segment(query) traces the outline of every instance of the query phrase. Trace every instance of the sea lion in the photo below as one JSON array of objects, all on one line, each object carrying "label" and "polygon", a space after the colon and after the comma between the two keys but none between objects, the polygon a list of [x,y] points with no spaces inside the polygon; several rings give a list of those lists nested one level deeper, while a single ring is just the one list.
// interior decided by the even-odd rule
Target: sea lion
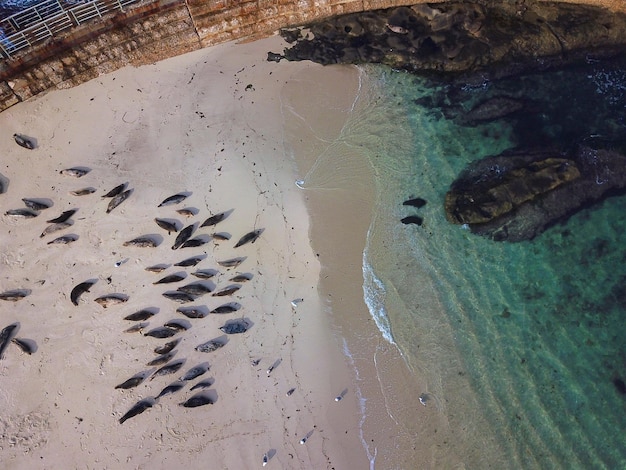
[{"label": "sea lion", "polygon": [[263,231],[263,229],[258,229],[248,233],[241,237],[234,247],[236,248],[244,245],[248,243],[254,243],[258,238]]},{"label": "sea lion", "polygon": [[18,346],[23,352],[31,356],[37,349],[36,343],[32,340],[21,338],[13,337],[12,342]]},{"label": "sea lion", "polygon": [[231,239],[231,235],[225,232],[221,232],[217,233],[214,233],[210,235],[214,240],[226,241]]},{"label": "sea lion", "polygon": [[[169,321],[163,324],[165,325],[162,326],[169,328],[179,331],[186,331],[190,326],[189,322],[187,322],[184,320],[178,320],[174,319]],[[182,322],[186,322],[188,324],[186,324]]]},{"label": "sea lion", "polygon": [[28,219],[36,217],[39,215],[38,213],[33,211],[29,209],[10,209],[5,212],[5,215],[15,217],[23,218]]},{"label": "sea lion", "polygon": [[210,367],[209,367],[208,363],[203,363],[190,369],[182,376],[181,376],[179,380],[184,382],[193,380],[209,371]]},{"label": "sea lion", "polygon": [[220,297],[221,296],[226,296],[231,295],[240,289],[242,287],[239,285],[232,285],[230,286],[225,288],[219,291],[213,293],[212,296]]},{"label": "sea lion", "polygon": [[152,380],[156,377],[164,375],[167,375],[175,373],[182,367],[185,362],[185,359],[181,359],[167,364],[156,371],[152,376],[150,380]]},{"label": "sea lion", "polygon": [[243,273],[245,274],[240,274],[235,276],[230,279],[229,280],[229,281],[238,283],[245,282],[246,282],[252,279],[253,275],[250,273]]},{"label": "sea lion", "polygon": [[51,207],[51,204],[48,203],[40,200],[26,198],[22,198],[22,200],[26,206],[27,207],[35,211],[41,211],[47,209]]},{"label": "sea lion", "polygon": [[125,333],[131,333],[140,332],[144,330],[149,324],[149,322],[139,322],[123,331]]},{"label": "sea lion", "polygon": [[423,222],[422,218],[416,215],[412,215],[414,216],[408,216],[401,219],[401,222],[406,225],[411,224],[415,224],[419,226],[421,226]]},{"label": "sea lion", "polygon": [[180,407],[181,406],[189,408],[192,408],[214,403],[214,399],[208,395],[204,392],[201,392],[191,397],[183,403],[180,403]]},{"label": "sea lion", "polygon": [[158,327],[151,330],[145,333],[144,336],[154,337],[159,339],[168,338],[175,335],[179,332],[177,329],[161,326],[163,327]]},{"label": "sea lion", "polygon": [[63,223],[70,219],[72,215],[76,212],[77,212],[77,209],[73,209],[65,211],[62,214],[55,218],[46,221],[47,223],[54,224],[59,223]]},{"label": "sea lion", "polygon": [[190,391],[196,390],[197,389],[201,389],[208,388],[214,384],[214,379],[210,378],[199,382],[192,387],[191,386]]},{"label": "sea lion", "polygon": [[133,190],[132,189],[128,189],[119,194],[112,198],[107,207],[106,212],[108,214],[118,206],[130,196]]},{"label": "sea lion", "polygon": [[200,279],[209,279],[213,277],[217,274],[219,274],[220,273],[216,270],[212,269],[206,269],[202,270],[198,270],[190,274]]},{"label": "sea lion", "polygon": [[36,146],[34,141],[28,137],[20,134],[15,133],[13,136],[14,140],[18,145],[22,147],[30,150],[35,149]]},{"label": "sea lion", "polygon": [[154,220],[159,227],[165,230],[170,234],[172,232],[178,232],[177,224],[173,222],[167,221],[169,220],[159,218],[155,218]]},{"label": "sea lion", "polygon": [[47,241],[47,245],[56,244],[68,244],[73,242],[77,240],[79,236],[75,235],[68,235],[64,236],[58,237],[48,242]]},{"label": "sea lion", "polygon": [[14,290],[11,290],[0,293],[0,300],[10,301],[15,302],[20,300],[29,295],[31,291],[27,289],[18,289]]},{"label": "sea lion", "polygon": [[145,247],[151,247],[153,248],[158,246],[158,242],[149,236],[141,236],[125,242],[124,241],[123,246],[128,247],[126,246]]},{"label": "sea lion", "polygon": [[191,208],[183,208],[181,209],[176,210],[177,213],[181,215],[189,218],[194,216],[198,213],[197,209]]},{"label": "sea lion", "polygon": [[165,345],[159,346],[154,349],[154,353],[156,354],[160,354],[161,355],[166,354],[171,351],[177,346],[181,339],[182,338],[178,338],[167,343]]},{"label": "sea lion", "polygon": [[241,305],[237,303],[227,303],[229,304],[224,304],[211,310],[210,313],[217,314],[223,314],[232,313],[239,310],[241,307]]},{"label": "sea lion", "polygon": [[209,240],[205,237],[195,237],[197,238],[190,239],[184,242],[180,247],[181,248],[198,247],[208,243]]},{"label": "sea lion", "polygon": [[186,273],[182,272],[184,273],[177,273],[165,276],[152,284],[164,284],[169,283],[178,282],[186,278]]},{"label": "sea lion", "polygon": [[79,178],[89,173],[90,169],[79,167],[74,167],[72,168],[64,169],[60,171],[60,174],[73,177]]},{"label": "sea lion", "polygon": [[171,359],[173,358],[176,353],[176,351],[171,351],[167,353],[162,355],[161,355],[154,359],[150,361],[145,365],[150,366],[154,366],[161,365],[166,363]]},{"label": "sea lion", "polygon": [[88,188],[83,188],[78,190],[74,190],[69,192],[70,195],[79,196],[83,196],[87,195],[92,194],[96,191],[96,189],[92,187],[86,187]]},{"label": "sea lion", "polygon": [[238,266],[247,258],[243,257],[238,257],[240,258],[234,258],[216,262],[221,266],[229,268],[233,268]]},{"label": "sea lion", "polygon": [[126,302],[129,297],[124,294],[111,294],[107,295],[101,296],[93,300],[104,308],[108,308],[110,306]]},{"label": "sea lion", "polygon": [[149,272],[158,273],[162,272],[163,271],[169,267],[169,265],[163,264],[157,264],[159,265],[154,265],[146,267],[145,270]]},{"label": "sea lion", "polygon": [[195,257],[191,257],[174,264],[174,266],[185,267],[194,266],[204,259],[204,256],[197,256]]},{"label": "sea lion", "polygon": [[226,342],[219,339],[212,339],[195,347],[194,349],[199,352],[208,353],[215,351],[225,346]]},{"label": "sea lion", "polygon": [[201,296],[212,291],[211,287],[201,283],[197,282],[198,283],[193,283],[182,286],[177,288],[177,291],[186,293],[195,296]]},{"label": "sea lion", "polygon": [[93,280],[89,280],[84,282],[80,283],[73,288],[70,294],[70,299],[72,303],[76,306],[78,306],[78,302],[81,295],[86,292],[89,292],[89,290],[97,281]]},{"label": "sea lion", "polygon": [[156,314],[156,312],[152,309],[143,309],[141,310],[136,312],[128,315],[124,317],[124,320],[133,321],[144,321],[150,318]]},{"label": "sea lion", "polygon": [[161,392],[157,395],[156,399],[157,399],[163,396],[174,393],[178,391],[183,388],[185,384],[182,382],[175,382],[171,384],[162,389]]},{"label": "sea lion", "polygon": [[156,402],[154,398],[147,398],[141,400],[134,405],[130,410],[119,419],[119,423],[122,424],[127,420],[142,413],[146,410],[152,407]]},{"label": "sea lion", "polygon": [[410,199],[403,202],[403,205],[419,208],[423,207],[427,202],[425,199],[417,197],[417,198]]},{"label": "sea lion", "polygon": [[0,361],[3,357],[4,352],[17,332],[19,328],[19,323],[14,323],[7,326],[0,331]]},{"label": "sea lion", "polygon": [[218,329],[222,331],[227,334],[240,334],[245,332],[249,330],[252,325],[248,320],[244,319],[240,319],[234,320],[228,322]]},{"label": "sea lion", "polygon": [[188,226],[181,230],[179,234],[178,234],[172,247],[172,250],[176,250],[185,242],[190,238],[192,234],[195,229],[195,224],[193,224]]},{"label": "sea lion", "polygon": [[228,216],[227,212],[222,212],[217,214],[216,214],[206,219],[200,226],[200,227],[213,226],[222,221]]},{"label": "sea lion", "polygon": [[158,207],[162,207],[164,206],[177,204],[181,202],[186,199],[189,195],[182,193],[178,193],[163,200],[158,206]]},{"label": "sea lion", "polygon": [[128,183],[125,182],[115,187],[102,196],[102,198],[112,198],[120,194],[125,188]]},{"label": "sea lion", "polygon": [[61,223],[54,223],[46,227],[42,233],[40,234],[40,238],[43,238],[45,236],[58,231],[63,230],[73,225],[72,223],[68,222],[63,222]]},{"label": "sea lion", "polygon": [[171,300],[173,300],[180,303],[186,303],[191,302],[195,300],[195,296],[181,292],[176,291],[172,292],[173,291],[169,291],[162,294],[165,297]]},{"label": "sea lion", "polygon": [[141,372],[128,379],[122,383],[115,386],[115,389],[128,389],[133,388],[137,386],[143,382],[147,376],[147,372]]},{"label": "sea lion", "polygon": [[194,307],[181,307],[177,309],[176,308],[176,312],[181,314],[187,317],[187,318],[196,319],[204,318],[208,313],[208,311]]}]

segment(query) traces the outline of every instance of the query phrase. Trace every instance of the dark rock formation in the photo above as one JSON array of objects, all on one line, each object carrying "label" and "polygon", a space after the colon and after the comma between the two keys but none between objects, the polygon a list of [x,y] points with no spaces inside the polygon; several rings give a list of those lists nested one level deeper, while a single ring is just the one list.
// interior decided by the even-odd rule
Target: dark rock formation
[{"label": "dark rock formation", "polygon": [[580,146],[576,151],[566,154],[555,151],[543,151],[508,152],[473,162],[452,185],[445,199],[446,216],[451,223],[466,224],[472,232],[500,241],[514,242],[532,239],[552,225],[565,220],[579,210],[612,195],[623,193],[626,186],[626,157],[613,151]]},{"label": "dark rock formation", "polygon": [[[283,38],[294,45],[284,51],[284,57],[289,60],[310,60],[324,64],[341,63],[380,63],[414,72],[463,72],[479,70],[489,66],[494,76],[513,73],[521,68],[541,68],[583,57],[590,52],[615,53],[626,41],[626,16],[595,7],[560,3],[534,3],[521,6],[512,2],[494,2],[487,5],[466,2],[458,3],[424,4],[338,16],[298,28],[280,31]],[[281,56],[273,55],[274,60]],[[497,73],[493,68],[497,64]]]}]

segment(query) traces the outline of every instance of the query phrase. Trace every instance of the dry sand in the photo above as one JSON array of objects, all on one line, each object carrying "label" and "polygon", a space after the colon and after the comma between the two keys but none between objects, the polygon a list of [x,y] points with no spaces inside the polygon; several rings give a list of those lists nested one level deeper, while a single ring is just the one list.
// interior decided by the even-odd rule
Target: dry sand
[{"label": "dry sand", "polygon": [[[31,294],[18,302],[0,301],[0,328],[19,321],[18,337],[33,340],[38,349],[29,356],[11,343],[0,362],[0,463],[6,469],[65,468],[257,468],[267,452],[269,468],[369,468],[369,461],[362,444],[360,404],[350,360],[344,355],[342,341],[317,290],[321,265],[309,242],[309,221],[302,192],[294,184],[297,173],[293,160],[284,151],[281,90],[293,77],[321,67],[308,63],[267,63],[266,51],[280,49],[279,38],[245,44],[226,44],[139,68],[125,68],[72,89],[54,92],[0,113],[0,172],[10,183],[0,198],[0,292],[26,288]],[[133,324],[123,317],[149,306],[157,310],[143,333],[172,319],[187,321],[173,360],[186,360],[176,374],[152,376],[128,391],[114,387],[141,371],[155,371],[145,363],[155,358],[154,348],[170,340],[123,332]],[[197,280],[189,273],[210,267],[221,272],[208,282],[218,290],[233,283],[229,279],[237,273],[250,273],[252,278],[230,297],[201,296],[191,304],[211,309],[225,302],[238,302],[239,312],[189,320],[175,311],[181,305],[160,294]],[[229,241],[214,240],[196,248],[170,249],[176,237],[155,225],[154,217],[177,219],[179,227],[195,224],[220,211],[233,211],[219,226],[197,228],[193,236],[224,232],[233,235]],[[121,424],[117,421],[139,400],[154,396],[197,364],[209,364],[210,370],[174,393],[161,397],[151,408]],[[229,335],[226,346],[208,354],[193,350],[198,344],[224,335],[219,329],[227,320],[244,317],[252,326],[246,333]],[[4,215],[6,210],[23,207],[22,198],[43,198],[54,204],[32,220]],[[215,381],[204,393],[217,402],[194,409],[179,405],[194,394],[189,388],[207,377]],[[48,220],[69,209],[76,209],[71,228],[40,238]],[[118,184],[127,182],[133,193],[107,215],[108,200],[100,197]],[[333,85],[339,96],[354,92],[355,75],[339,73]],[[72,288],[85,280],[97,281],[75,307],[69,299]],[[160,243],[157,248],[124,247],[126,240],[149,234]],[[113,292],[128,295],[128,302],[104,308],[93,300]],[[18,148],[11,136],[15,131],[37,138],[37,150]],[[264,229],[258,240],[235,249],[236,240],[253,229]],[[171,285],[152,284],[166,274],[187,273],[187,279]],[[190,195],[180,204],[156,207],[163,199],[181,191]],[[59,173],[61,169],[83,166],[91,170],[79,179]],[[205,257],[196,267],[176,267],[171,264],[196,255]],[[238,256],[246,257],[238,268],[225,269],[216,262]],[[46,244],[55,237],[70,234],[79,237],[72,244]],[[162,263],[170,266],[160,274],[147,272],[146,267]],[[95,193],[76,197],[68,192],[89,186]],[[187,218],[175,210],[190,207],[196,214]],[[334,397],[345,391],[344,399],[336,403]],[[303,97],[317,98],[302,88]],[[303,298],[295,309],[290,301]]]}]

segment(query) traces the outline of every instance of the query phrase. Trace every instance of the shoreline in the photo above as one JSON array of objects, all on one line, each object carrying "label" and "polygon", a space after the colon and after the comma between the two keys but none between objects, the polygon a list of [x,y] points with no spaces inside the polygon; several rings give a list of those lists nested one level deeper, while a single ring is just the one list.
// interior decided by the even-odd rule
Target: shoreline
[{"label": "shoreline", "polygon": [[[326,305],[332,325],[343,338],[344,352],[355,372],[354,390],[361,407],[361,440],[367,452],[371,468],[413,468],[418,461],[427,466],[429,451],[415,442],[417,432],[413,424],[406,424],[407,417],[423,417],[418,398],[420,392],[402,392],[408,390],[426,390],[426,384],[411,374],[399,348],[384,339],[365,302],[363,292],[363,254],[374,213],[376,195],[375,178],[368,159],[357,147],[353,147],[347,135],[359,131],[359,113],[367,113],[369,86],[363,72],[355,66],[328,66],[319,75],[316,68],[305,77],[299,74],[295,81],[303,81],[300,85],[318,96],[318,103],[298,104],[294,97],[293,122],[316,123],[321,127],[309,129],[309,138],[292,144],[302,179],[300,185],[304,193],[311,220],[310,236],[312,245],[321,263],[319,291]],[[353,84],[342,94],[333,93],[329,98],[323,92],[344,81],[349,77]],[[329,126],[317,117],[325,112],[328,102],[332,102],[333,110],[339,110]],[[332,133],[338,116],[343,120],[341,133]],[[303,129],[296,123],[293,135],[302,135]],[[409,409],[416,403],[416,409]]]},{"label": "shoreline", "polygon": [[[307,214],[288,159],[276,157],[282,144],[279,90],[296,72],[321,67],[311,64],[278,65],[265,61],[265,53],[278,45],[277,37],[252,43],[220,45],[136,69],[126,68],[71,89],[53,92],[0,113],[4,131],[0,149],[12,157],[1,173],[10,180],[7,192],[0,196],[4,210],[19,206],[21,197],[51,198],[55,205],[34,220],[14,220],[2,215],[3,272],[0,289],[29,288],[33,293],[17,303],[2,302],[4,323],[20,322],[20,335],[37,342],[37,351],[29,357],[10,346],[0,366],[4,408],[11,411],[2,418],[0,441],[9,468],[44,468],[87,464],[131,468],[177,464],[190,465],[206,457],[225,469],[260,467],[263,454],[269,457],[268,468],[278,465],[290,468],[345,468],[367,462],[359,435],[359,404],[357,396],[347,392],[338,404],[333,399],[349,387],[352,372],[317,291],[320,264],[310,247]],[[236,272],[251,272],[253,277],[233,299],[243,306],[232,316],[213,315],[189,321],[176,357],[187,360],[178,375],[147,380],[132,390],[114,390],[115,386],[143,368],[159,341],[122,332],[131,325],[121,317],[152,304],[158,311],[149,329],[175,317],[176,304],[163,299],[153,282],[161,276],[145,272],[144,267],[159,263],[172,264],[199,251],[205,258],[197,268],[215,267],[215,262],[241,254],[248,258],[239,269],[223,272],[213,286],[220,290]],[[117,420],[139,400],[153,395],[198,362],[209,362],[214,404],[191,411],[175,406],[191,395],[188,391],[161,397],[152,408],[120,425]],[[176,218],[184,227],[225,209],[233,212],[217,227],[232,234],[232,239],[183,252],[168,249],[174,238],[155,226],[153,217]],[[46,245],[39,237],[46,218],[73,206],[78,209],[71,229],[79,238],[67,246]],[[216,327],[239,316],[251,320],[251,329],[242,335],[230,335],[224,348],[204,356],[193,350],[198,343],[222,334]],[[111,214],[103,215],[106,202],[99,196],[124,180],[134,193]],[[191,193],[184,204],[198,212],[187,220],[170,209],[156,210],[157,202],[180,191]],[[128,293],[128,304],[103,309],[93,302],[95,297],[112,292]],[[67,297],[73,286],[87,279],[97,280],[76,308]],[[157,248],[122,247],[123,242],[148,232],[161,241]],[[14,146],[12,133],[32,133],[40,147],[31,152]],[[237,238],[255,227],[265,230],[257,242],[232,251]],[[92,169],[81,179],[62,178],[58,170],[79,165]],[[95,194],[78,197],[67,194],[79,187],[96,187]],[[197,301],[215,307],[218,299],[203,298]],[[305,300],[293,309],[290,302],[298,297]],[[212,231],[197,228],[197,234],[211,235]],[[178,86],[183,75],[187,88]],[[117,268],[113,262],[128,259]],[[307,435],[305,446],[297,443]]]}]

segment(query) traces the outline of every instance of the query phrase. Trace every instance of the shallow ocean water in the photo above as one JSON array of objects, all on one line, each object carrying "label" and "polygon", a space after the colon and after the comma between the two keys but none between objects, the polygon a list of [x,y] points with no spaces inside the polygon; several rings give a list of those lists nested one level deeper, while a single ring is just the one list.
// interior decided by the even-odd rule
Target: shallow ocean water
[{"label": "shallow ocean water", "polygon": [[[446,221],[442,201],[451,183],[470,162],[520,144],[566,148],[580,144],[623,150],[626,133],[626,60],[593,61],[558,71],[538,73],[491,83],[446,85],[375,65],[363,68],[371,87],[364,113],[352,116],[343,136],[369,158],[375,174],[379,194],[364,256],[364,297],[384,336],[398,345],[412,371],[428,382],[428,397],[458,437],[434,458],[446,469],[448,462],[461,461],[469,468],[626,468],[626,446],[623,437],[626,427],[626,340],[623,329],[626,306],[626,220],[623,209],[626,196],[613,197],[580,212],[531,241],[512,244],[490,241]],[[488,97],[502,95],[524,101],[524,112],[475,127],[461,125],[463,111]],[[423,197],[428,203],[420,209],[402,205],[404,199]],[[415,214],[423,218],[422,226],[400,224],[400,218]],[[458,387],[460,376],[470,389]]]}]

